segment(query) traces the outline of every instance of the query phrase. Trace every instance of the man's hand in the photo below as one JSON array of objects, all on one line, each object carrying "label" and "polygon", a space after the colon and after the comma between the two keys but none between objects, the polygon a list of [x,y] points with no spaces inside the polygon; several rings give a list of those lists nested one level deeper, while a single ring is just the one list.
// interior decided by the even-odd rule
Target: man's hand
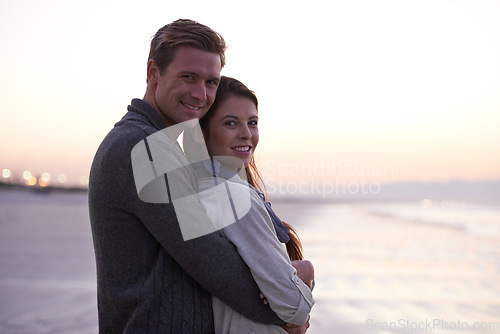
[{"label": "man's hand", "polygon": [[261,291],[260,296],[260,297],[265,305],[269,304],[268,303],[268,300],[267,299]]},{"label": "man's hand", "polygon": [[292,266],[297,270],[297,276],[312,290],[313,286],[314,276],[314,268],[311,262],[307,260],[297,260],[291,262]]},{"label": "man's hand", "polygon": [[305,324],[304,325],[300,325],[288,324],[282,327],[287,333],[292,334],[305,334],[310,325],[309,321],[310,319],[310,315],[309,315]]}]

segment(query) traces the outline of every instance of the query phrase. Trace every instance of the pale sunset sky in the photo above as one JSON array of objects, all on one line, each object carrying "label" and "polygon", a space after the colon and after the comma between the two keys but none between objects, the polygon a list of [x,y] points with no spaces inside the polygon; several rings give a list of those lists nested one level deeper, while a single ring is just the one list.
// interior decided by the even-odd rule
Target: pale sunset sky
[{"label": "pale sunset sky", "polygon": [[35,174],[67,175],[69,183],[85,182],[96,149],[106,134],[123,115],[130,100],[144,96],[146,66],[150,37],[162,26],[178,18],[190,18],[212,27],[224,37],[228,45],[227,64],[222,73],[239,79],[256,92],[260,102],[260,142],[257,156],[265,177],[273,181],[289,178],[311,180],[360,177],[384,183],[403,181],[432,182],[463,181],[499,181],[500,174],[500,1],[496,0],[290,1],[132,1],[104,0],[70,1],[0,0],[0,170],[10,169],[13,177],[20,177],[25,169]]}]

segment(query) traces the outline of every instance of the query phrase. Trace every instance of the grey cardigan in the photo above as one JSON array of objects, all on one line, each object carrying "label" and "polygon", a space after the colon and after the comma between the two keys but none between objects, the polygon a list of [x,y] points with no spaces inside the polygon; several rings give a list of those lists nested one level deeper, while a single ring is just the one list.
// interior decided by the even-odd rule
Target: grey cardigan
[{"label": "grey cardigan", "polygon": [[[184,242],[173,205],[148,203],[141,201],[138,196],[134,181],[131,159],[132,148],[143,139],[166,127],[159,115],[148,103],[135,98],[128,108],[128,113],[119,121],[102,142],[92,164],[89,186],[89,211],[96,259],[99,326],[100,333],[214,333],[211,296],[215,296],[249,319],[264,323],[284,324],[276,314],[258,298],[260,291],[253,279],[250,271],[234,246],[219,231]],[[186,172],[184,184],[188,187],[196,187],[196,182]]]}]

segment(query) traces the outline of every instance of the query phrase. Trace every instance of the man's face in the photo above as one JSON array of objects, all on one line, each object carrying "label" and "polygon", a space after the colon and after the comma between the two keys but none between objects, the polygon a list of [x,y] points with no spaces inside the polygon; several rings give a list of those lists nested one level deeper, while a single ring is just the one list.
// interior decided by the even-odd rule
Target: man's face
[{"label": "man's face", "polygon": [[159,69],[153,61],[148,64],[148,84],[151,84],[154,89],[153,95],[146,99],[160,114],[167,127],[182,122],[196,118],[200,118],[204,116],[214,101],[218,85],[220,80],[221,62],[218,54],[200,50],[189,46],[180,46],[177,50],[174,60],[168,66],[161,75]]}]

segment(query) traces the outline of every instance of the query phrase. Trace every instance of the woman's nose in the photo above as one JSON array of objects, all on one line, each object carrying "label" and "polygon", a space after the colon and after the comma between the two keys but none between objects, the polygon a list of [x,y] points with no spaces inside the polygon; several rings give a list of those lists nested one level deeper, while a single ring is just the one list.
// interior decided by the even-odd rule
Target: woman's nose
[{"label": "woman's nose", "polygon": [[252,136],[252,134],[248,125],[245,124],[241,126],[241,137],[243,138],[250,139]]}]

